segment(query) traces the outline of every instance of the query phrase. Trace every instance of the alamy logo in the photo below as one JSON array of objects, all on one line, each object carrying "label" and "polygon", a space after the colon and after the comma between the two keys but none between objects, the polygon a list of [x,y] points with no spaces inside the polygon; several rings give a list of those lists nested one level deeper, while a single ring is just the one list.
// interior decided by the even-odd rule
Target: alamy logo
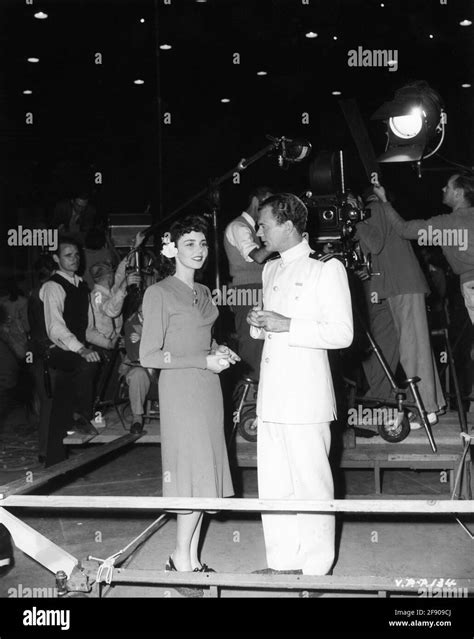
[{"label": "alamy logo", "polygon": [[26,228],[20,225],[15,229],[9,229],[7,243],[10,246],[14,246],[18,247],[25,246],[47,247],[51,251],[55,251],[58,246],[58,229],[40,229],[36,228],[32,229]]},{"label": "alamy logo", "polygon": [[381,425],[389,423],[394,423],[398,418],[398,410],[394,408],[388,408],[384,407],[380,408],[368,408],[370,407],[363,408],[360,403],[357,408],[352,408],[348,410],[348,416],[347,423],[352,426],[363,425]]},{"label": "alamy logo", "polygon": [[54,598],[58,597],[58,593],[57,588],[53,587],[24,587],[21,582],[17,587],[10,587],[7,593],[9,598]]},{"label": "alamy logo", "polygon": [[61,630],[69,630],[70,626],[70,610],[46,609],[40,609],[35,606],[31,609],[25,610],[23,614],[23,626],[60,626]]},{"label": "alamy logo", "polygon": [[388,67],[389,71],[392,72],[398,70],[398,50],[375,50],[365,49],[360,45],[356,50],[354,49],[348,51],[348,66],[353,67]]},{"label": "alamy logo", "polygon": [[465,229],[441,229],[433,228],[432,225],[428,225],[427,229],[420,229],[418,232],[418,244],[421,246],[436,246],[447,247],[454,246],[459,248],[459,250],[465,251],[468,246],[468,229],[464,228]]},{"label": "alamy logo", "polygon": [[214,289],[212,292],[212,301],[215,306],[229,306],[233,307],[246,306],[263,306],[263,294],[262,289],[244,288],[228,288],[225,284],[220,291],[220,289]]}]

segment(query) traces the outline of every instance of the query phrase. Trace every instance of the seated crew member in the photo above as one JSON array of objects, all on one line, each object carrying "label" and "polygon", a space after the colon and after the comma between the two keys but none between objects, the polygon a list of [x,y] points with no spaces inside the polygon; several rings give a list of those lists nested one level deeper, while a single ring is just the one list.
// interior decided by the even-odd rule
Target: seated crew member
[{"label": "seated crew member", "polygon": [[78,242],[72,237],[59,236],[57,250],[52,254],[58,269],[41,288],[39,296],[44,306],[45,325],[48,336],[52,344],[49,350],[48,364],[56,373],[54,390],[47,436],[45,462],[47,467],[66,459],[66,451],[62,441],[69,428],[90,434],[98,434],[91,423],[92,413],[94,379],[97,371],[97,365],[100,360],[98,353],[87,346],[87,342],[93,342],[107,349],[108,341],[94,328],[92,310],[89,304],[89,291],[87,286],[77,274],[80,258]]},{"label": "seated crew member", "polygon": [[156,382],[157,378],[155,370],[142,367],[139,362],[139,352],[143,323],[143,319],[142,306],[127,319],[124,326],[125,340],[125,344],[127,355],[120,368],[119,373],[124,374],[129,388],[129,396],[133,419],[130,433],[141,433],[143,429],[143,424],[144,406],[150,387],[152,381]]},{"label": "seated crew member", "polygon": [[236,292],[236,305],[232,307],[238,339],[238,351],[246,374],[256,380],[259,378],[262,343],[251,339],[249,333],[247,321],[247,316],[252,307],[261,303],[263,262],[272,254],[262,243],[257,235],[256,224],[260,204],[274,192],[269,187],[263,186],[255,189],[251,192],[247,209],[226,227],[224,237],[224,246],[228,259],[233,288]]}]

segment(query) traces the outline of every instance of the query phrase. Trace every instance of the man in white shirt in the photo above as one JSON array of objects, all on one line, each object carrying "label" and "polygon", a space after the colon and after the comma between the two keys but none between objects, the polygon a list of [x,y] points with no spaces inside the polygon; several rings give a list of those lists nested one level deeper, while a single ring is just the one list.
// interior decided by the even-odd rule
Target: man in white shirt
[{"label": "man in white shirt", "polygon": [[62,441],[67,429],[73,429],[92,434],[98,434],[90,422],[92,418],[93,388],[98,364],[100,360],[99,354],[87,346],[88,341],[107,349],[109,343],[94,327],[92,311],[89,304],[89,291],[87,285],[76,274],[79,267],[80,257],[79,246],[74,238],[60,235],[57,248],[52,257],[57,265],[57,270],[47,282],[41,287],[39,296],[44,306],[46,332],[52,344],[49,352],[48,365],[56,371],[55,383],[46,446],[45,465],[49,466],[66,459],[66,451]]},{"label": "man in white shirt", "polygon": [[[346,272],[342,264],[335,259],[324,263],[311,258],[313,251],[302,235],[306,227],[307,209],[296,195],[284,193],[272,196],[264,202],[259,214],[259,234],[267,251],[280,253],[280,259],[267,262],[263,271],[263,309],[256,307],[248,315],[251,337],[264,340],[257,404],[258,428],[258,470],[259,498],[264,499],[333,500],[333,481],[328,458],[330,447],[330,422],[336,418],[336,405],[327,349],[347,348],[353,340],[353,325],[351,301]],[[268,570],[323,575],[331,570],[335,552],[335,532],[334,515],[305,513],[262,514]]]},{"label": "man in white shirt", "polygon": [[262,348],[260,343],[256,343],[250,338],[246,319],[250,310],[261,299],[263,262],[272,254],[261,243],[257,235],[256,226],[259,207],[262,201],[273,193],[269,187],[263,186],[255,189],[251,192],[247,209],[226,227],[224,235],[224,247],[228,258],[230,274],[232,278],[232,287],[235,291],[235,305],[231,308],[234,314],[235,326],[238,337],[238,351],[241,358],[245,374],[258,381]]}]

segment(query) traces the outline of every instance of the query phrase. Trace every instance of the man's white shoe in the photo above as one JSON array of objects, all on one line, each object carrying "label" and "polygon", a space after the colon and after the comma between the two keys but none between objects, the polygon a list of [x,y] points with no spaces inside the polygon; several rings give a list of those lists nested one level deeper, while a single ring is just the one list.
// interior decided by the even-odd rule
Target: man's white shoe
[{"label": "man's white shoe", "polygon": [[[410,430],[418,430],[422,428],[423,426],[421,422],[417,419],[414,413],[410,413]],[[438,422],[438,418],[436,413],[429,413],[427,416],[429,424],[432,425],[436,424]]]}]

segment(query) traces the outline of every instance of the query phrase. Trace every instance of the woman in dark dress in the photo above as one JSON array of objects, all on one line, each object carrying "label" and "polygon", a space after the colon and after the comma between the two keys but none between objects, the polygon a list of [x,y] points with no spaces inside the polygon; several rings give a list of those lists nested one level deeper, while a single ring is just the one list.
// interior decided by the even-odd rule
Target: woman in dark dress
[{"label": "woman in dark dress", "polygon": [[[193,281],[195,272],[203,266],[208,254],[206,237],[207,227],[205,221],[198,217],[190,217],[174,224],[163,240],[162,254],[170,266],[173,274],[148,288],[143,299],[143,330],[140,345],[140,362],[143,367],[160,369],[159,386],[161,441],[163,481],[163,496],[184,497],[224,497],[233,495],[223,424],[223,401],[218,374],[240,359],[235,353],[226,347],[217,345],[211,338],[211,329],[219,313],[213,302],[208,288]],[[211,571],[198,557],[198,547],[203,511],[182,512],[177,515],[177,539],[176,546],[167,563],[166,570],[191,571]]]}]

